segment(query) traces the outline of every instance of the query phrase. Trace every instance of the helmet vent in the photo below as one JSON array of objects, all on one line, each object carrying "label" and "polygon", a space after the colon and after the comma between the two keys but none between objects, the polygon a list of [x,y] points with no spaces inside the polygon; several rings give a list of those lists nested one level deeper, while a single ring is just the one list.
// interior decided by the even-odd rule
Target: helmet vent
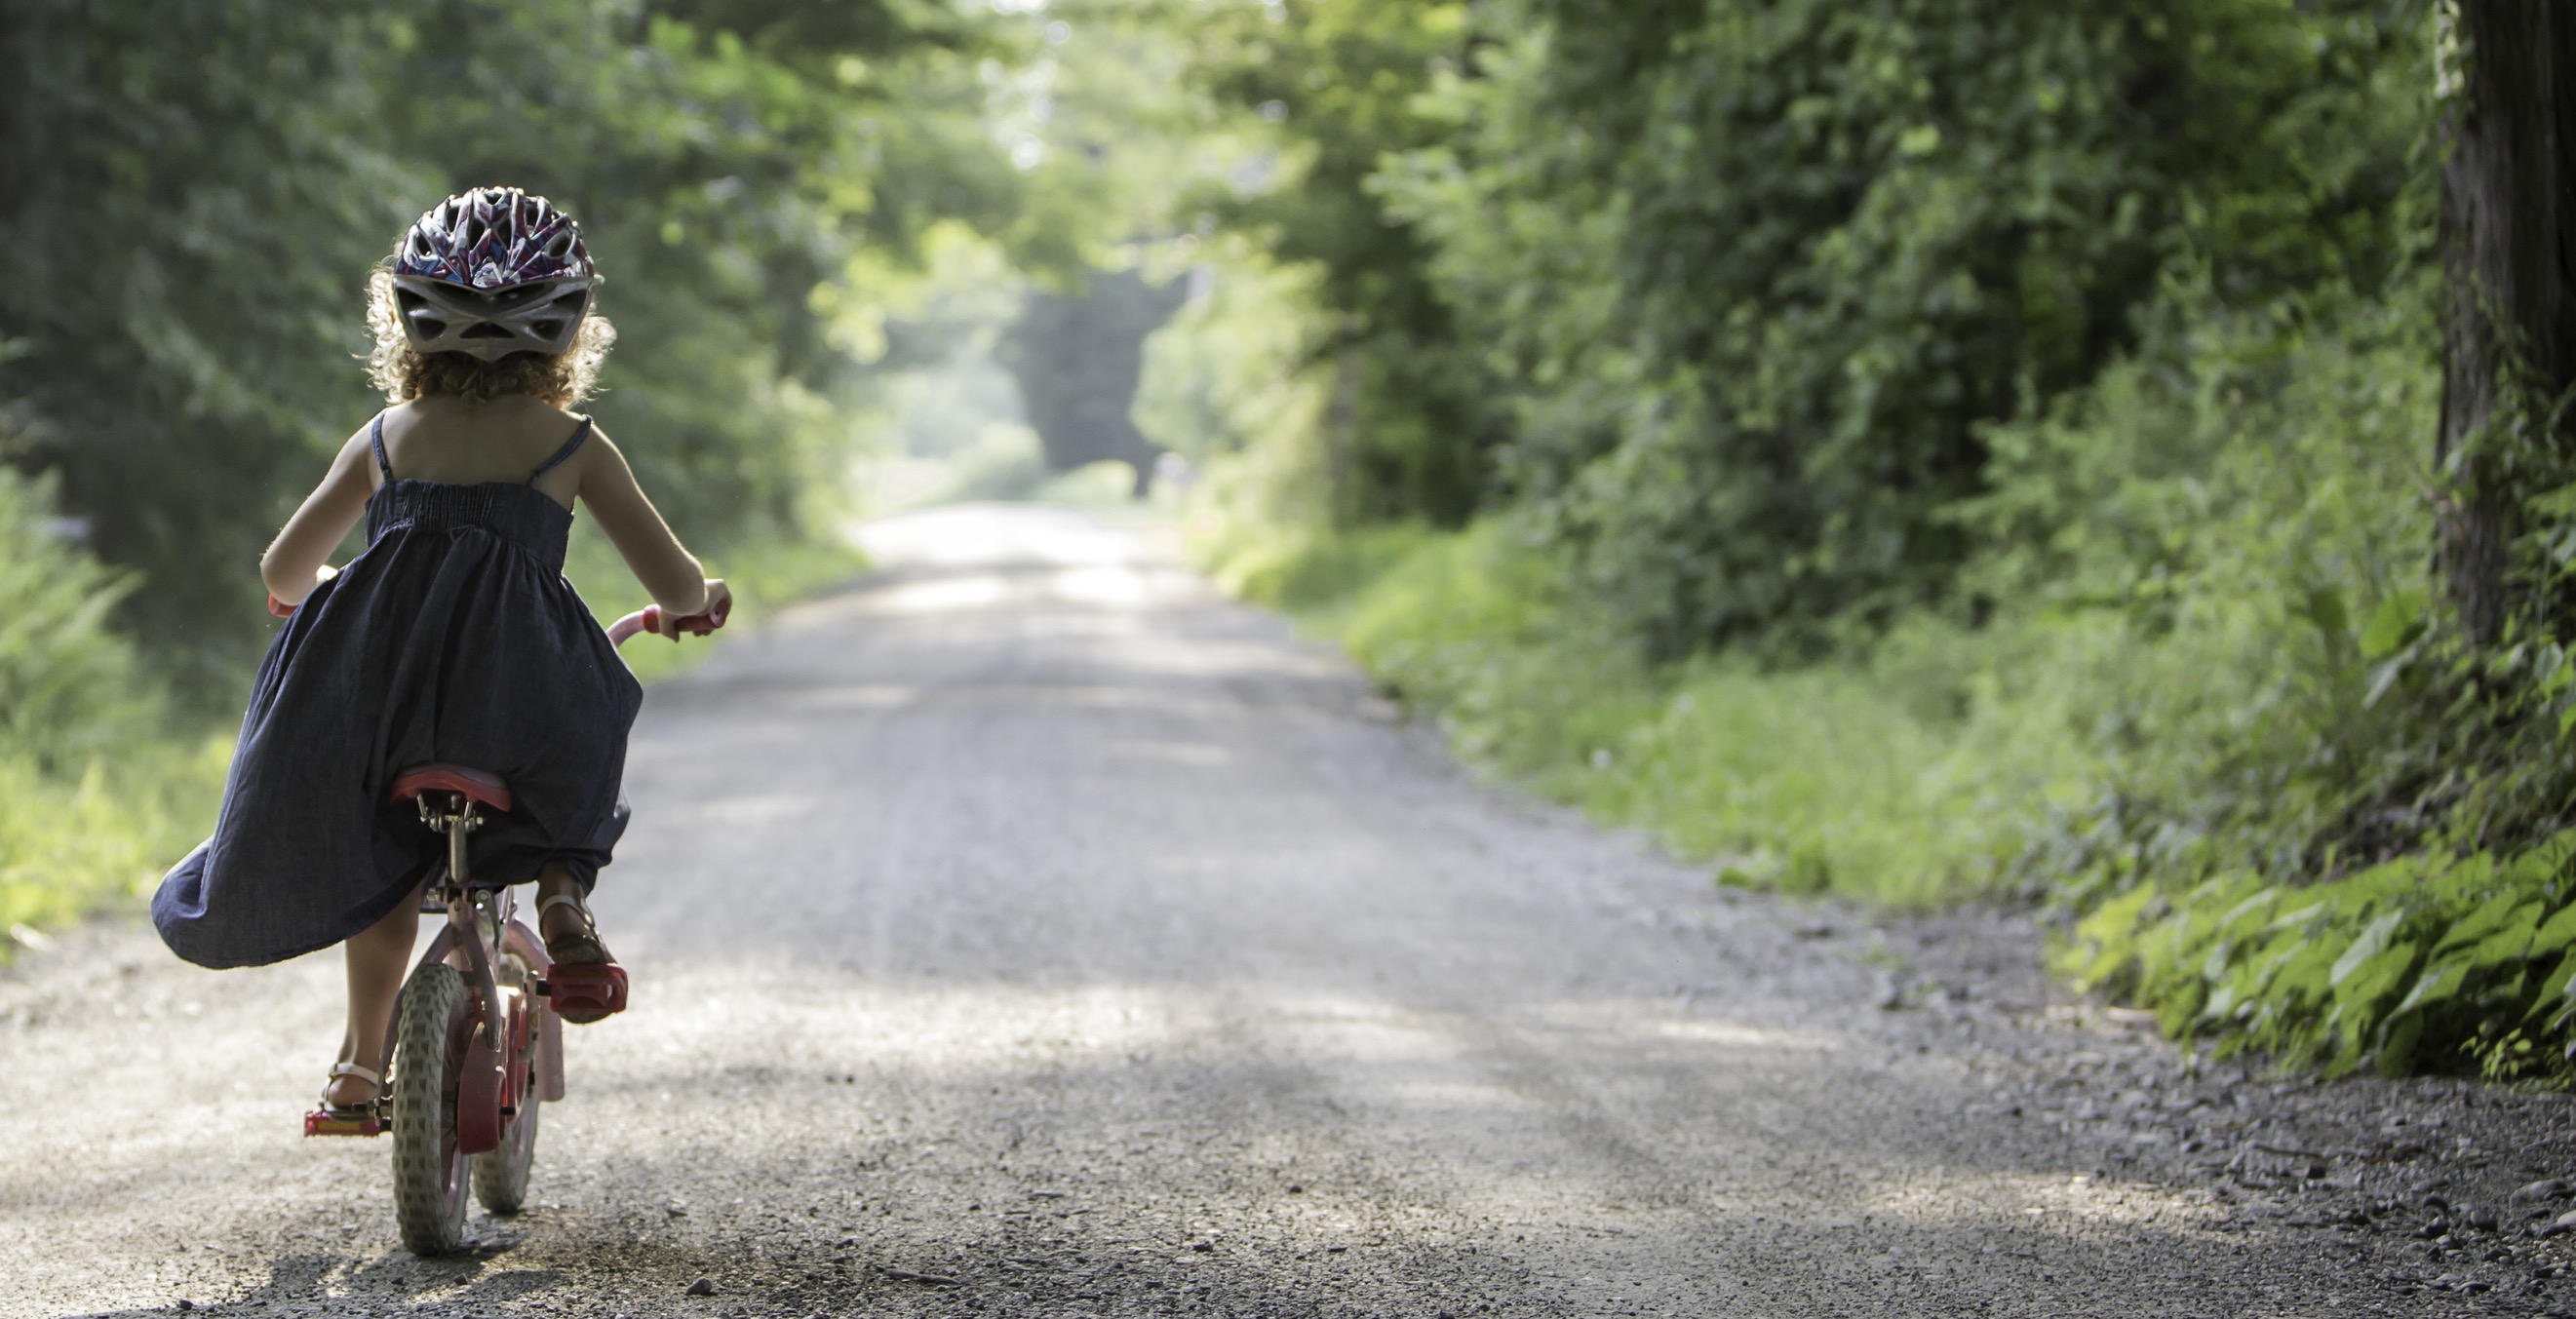
[{"label": "helmet vent", "polygon": [[[423,301],[406,299],[400,304],[407,319],[422,314],[437,317],[447,328],[435,338],[450,345],[465,339],[468,328],[490,320],[517,332],[477,332],[477,356],[512,351],[498,345],[526,340],[535,319],[554,323],[544,339],[550,345],[569,337],[591,305],[590,288],[597,278],[574,220],[543,198],[530,196],[516,188],[477,188],[445,200],[418,220],[397,250],[393,275]],[[449,351],[416,339],[415,346],[427,351]]]}]

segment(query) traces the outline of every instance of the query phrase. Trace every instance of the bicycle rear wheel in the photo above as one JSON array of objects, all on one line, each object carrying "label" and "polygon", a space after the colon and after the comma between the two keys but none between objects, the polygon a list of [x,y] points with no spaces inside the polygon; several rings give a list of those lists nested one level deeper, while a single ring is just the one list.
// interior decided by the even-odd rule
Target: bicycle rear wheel
[{"label": "bicycle rear wheel", "polygon": [[399,1033],[391,1080],[393,1116],[393,1173],[397,1221],[404,1246],[419,1256],[453,1253],[463,1242],[469,1178],[467,1157],[459,1151],[456,1133],[457,1080],[473,1025],[472,996],[461,973],[441,963],[419,967],[402,991]]},{"label": "bicycle rear wheel", "polygon": [[[519,1105],[502,1130],[498,1148],[471,1157],[474,1195],[488,1212],[499,1215],[515,1214],[524,1205],[539,1122],[540,1100],[536,1078],[541,1074],[546,1032],[532,1021],[526,1054],[520,1059]],[[517,954],[505,954],[502,960],[502,980],[525,991],[532,988],[535,978]],[[542,1000],[530,999],[531,1012],[547,1011]]]}]

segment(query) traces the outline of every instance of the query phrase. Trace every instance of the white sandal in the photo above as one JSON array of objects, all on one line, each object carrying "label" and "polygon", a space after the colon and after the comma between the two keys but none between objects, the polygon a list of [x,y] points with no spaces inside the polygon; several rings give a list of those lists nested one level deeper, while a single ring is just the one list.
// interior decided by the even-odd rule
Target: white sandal
[{"label": "white sandal", "polygon": [[[379,1071],[351,1062],[338,1062],[331,1068],[321,1098],[321,1106],[324,1111],[336,1115],[357,1115],[370,1111],[385,1098],[384,1077]],[[335,1103],[331,1096],[332,1087],[340,1080],[349,1078],[359,1079],[368,1083],[377,1092],[369,1099],[359,1104],[343,1105]]]}]

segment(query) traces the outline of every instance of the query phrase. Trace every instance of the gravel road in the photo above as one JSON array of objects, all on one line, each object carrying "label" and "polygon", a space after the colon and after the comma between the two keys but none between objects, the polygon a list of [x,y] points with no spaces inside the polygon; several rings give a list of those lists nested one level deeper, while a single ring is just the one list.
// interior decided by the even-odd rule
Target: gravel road
[{"label": "gravel road", "polygon": [[61,933],[0,977],[0,1314],[761,1316],[2250,1315],[2558,1313],[2572,1236],[2548,1236],[2569,1188],[2524,1184],[2576,1171],[2566,1102],[2447,1080],[2319,1086],[2184,1055],[2044,981],[2027,920],[1985,913],[1909,921],[1718,891],[1705,872],[1474,780],[1338,657],[1181,570],[1156,535],[1053,509],[970,507],[911,514],[868,529],[882,572],[725,644],[702,670],[651,689],[627,783],[638,821],[596,904],[637,985],[629,1014],[570,1033],[570,1098],[547,1109],[528,1211],[473,1221],[470,1254],[419,1261],[394,1241],[384,1143],[298,1138],[338,1032],[337,955],[216,974],[181,966],[131,917]]}]

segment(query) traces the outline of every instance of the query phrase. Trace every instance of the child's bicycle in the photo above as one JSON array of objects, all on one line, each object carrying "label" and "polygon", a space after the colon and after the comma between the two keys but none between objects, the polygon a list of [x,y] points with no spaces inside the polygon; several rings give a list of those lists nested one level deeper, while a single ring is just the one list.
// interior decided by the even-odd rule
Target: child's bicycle
[{"label": "child's bicycle", "polygon": [[[419,1256],[453,1252],[463,1243],[468,1184],[489,1213],[510,1214],[522,1207],[532,1165],[540,1102],[564,1098],[561,1021],[595,1019],[624,1010],[629,989],[624,969],[614,964],[553,966],[537,934],[518,918],[511,887],[477,882],[468,871],[468,839],[490,813],[510,811],[510,787],[495,775],[459,764],[424,764],[398,774],[388,800],[415,804],[424,823],[447,839],[446,858],[427,883],[422,909],[447,918],[402,988],[377,1072],[386,1078],[375,1100],[354,1110],[319,1110],[305,1116],[306,1136],[373,1136],[390,1132],[397,1222],[404,1245]],[[724,625],[726,610],[671,619],[654,605],[614,623],[608,635],[620,645],[637,632],[705,635]]]}]

